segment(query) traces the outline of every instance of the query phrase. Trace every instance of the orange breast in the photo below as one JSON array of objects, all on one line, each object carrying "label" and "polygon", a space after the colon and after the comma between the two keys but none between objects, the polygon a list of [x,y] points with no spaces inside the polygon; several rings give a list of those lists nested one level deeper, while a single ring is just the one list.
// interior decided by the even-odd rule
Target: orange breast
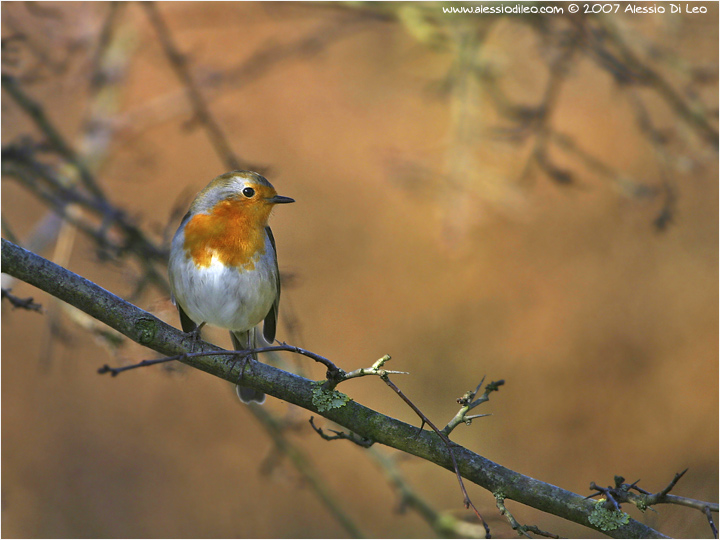
[{"label": "orange breast", "polygon": [[254,270],[256,255],[262,255],[265,251],[265,231],[262,217],[240,201],[226,200],[217,204],[210,214],[198,214],[191,218],[185,226],[184,250],[191,257],[197,267],[207,267],[211,264],[213,257],[225,265]]}]

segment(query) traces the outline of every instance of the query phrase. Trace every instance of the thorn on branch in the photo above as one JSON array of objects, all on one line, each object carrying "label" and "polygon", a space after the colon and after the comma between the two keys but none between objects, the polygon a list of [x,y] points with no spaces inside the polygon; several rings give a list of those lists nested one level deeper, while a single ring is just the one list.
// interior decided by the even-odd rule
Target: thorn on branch
[{"label": "thorn on branch", "polygon": [[615,500],[615,495],[618,490],[610,487],[606,488],[601,487],[597,485],[593,482],[591,482],[590,487],[591,490],[595,490],[597,492],[585,498],[588,499],[594,497],[598,495],[602,495],[605,500],[604,505],[606,509],[611,510],[620,511],[621,507],[619,503]]},{"label": "thorn on branch", "polygon": [[391,359],[390,355],[385,355],[379,359],[369,368],[361,368],[347,373],[333,365],[328,370],[326,377],[327,379],[323,385],[323,390],[330,391],[334,390],[337,385],[347,380],[365,376],[378,376],[384,380],[389,374],[408,374],[407,372],[397,371],[393,371],[381,369],[384,364]]}]

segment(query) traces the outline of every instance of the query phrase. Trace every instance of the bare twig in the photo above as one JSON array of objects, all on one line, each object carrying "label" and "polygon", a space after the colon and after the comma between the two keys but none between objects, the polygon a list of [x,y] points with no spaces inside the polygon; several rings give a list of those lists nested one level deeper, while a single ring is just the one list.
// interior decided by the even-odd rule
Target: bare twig
[{"label": "bare twig", "polygon": [[399,395],[401,399],[418,415],[422,422],[420,429],[421,431],[423,425],[427,424],[432,428],[447,448],[449,456],[451,459],[463,496],[463,501],[465,508],[472,508],[474,512],[483,525],[487,536],[491,535],[489,527],[471,500],[468,494],[458,467],[457,461],[453,449],[453,444],[444,433],[438,429],[412,401],[385,375],[380,378]]},{"label": "bare twig", "polygon": [[316,426],[314,422],[314,417],[310,416],[309,422],[314,431],[322,438],[327,441],[340,440],[347,440],[363,448],[368,448],[373,445],[375,441],[358,436],[352,432],[346,433],[339,431],[330,429],[335,435],[329,435],[325,434],[322,428]]},{"label": "bare twig", "polygon": [[126,366],[115,368],[105,365],[97,371],[101,374],[110,373],[113,377],[125,371],[178,360],[182,360],[207,356],[245,356],[256,353],[275,352],[283,351],[296,353],[305,356],[325,365],[328,369],[328,372],[343,372],[328,359],[317,354],[295,346],[290,345],[284,344],[245,350],[222,350],[195,352],[190,352],[162,358],[150,360],[144,360],[138,363]]},{"label": "bare twig", "polygon": [[498,391],[500,386],[504,385],[504,380],[496,381],[490,383],[486,386],[485,391],[476,401],[475,398],[485,380],[484,376],[474,391],[470,391],[456,401],[463,406],[455,416],[446,426],[442,431],[445,435],[449,435],[455,427],[462,423],[469,425],[473,419],[481,417],[488,416],[487,414],[470,416],[466,416],[468,412],[483,403],[489,401],[489,394],[495,391]]},{"label": "bare twig", "polygon": [[341,382],[351,379],[366,376],[377,376],[384,377],[390,374],[408,374],[408,372],[396,371],[381,369],[384,364],[391,359],[390,355],[385,355],[379,359],[369,368],[362,368],[349,372],[343,372],[342,370],[338,370],[336,377],[329,378],[324,389],[329,390],[333,389]]}]

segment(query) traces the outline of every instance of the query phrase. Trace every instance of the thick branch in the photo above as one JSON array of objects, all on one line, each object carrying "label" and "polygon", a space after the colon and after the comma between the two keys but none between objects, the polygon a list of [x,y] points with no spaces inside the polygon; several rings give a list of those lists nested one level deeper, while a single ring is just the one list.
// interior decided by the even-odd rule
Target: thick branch
[{"label": "thick branch", "polygon": [[[212,352],[220,348],[204,342],[194,342],[184,333],[89,281],[2,238],[2,271],[35,286],[91,315],[137,342],[170,357],[191,350]],[[422,458],[453,471],[452,459],[446,446],[436,434],[383,415],[351,400],[340,407],[319,412],[313,404],[314,382],[262,363],[255,362],[244,373],[243,383],[320,415],[364,437]],[[453,447],[461,475],[468,480],[504,497],[592,528],[588,518],[594,507],[594,503],[579,495],[510,470],[458,445]],[[238,380],[242,366],[229,364],[214,355],[182,359],[184,363],[233,383]],[[666,538],[661,533],[630,518],[628,524],[604,533],[616,538]]]}]

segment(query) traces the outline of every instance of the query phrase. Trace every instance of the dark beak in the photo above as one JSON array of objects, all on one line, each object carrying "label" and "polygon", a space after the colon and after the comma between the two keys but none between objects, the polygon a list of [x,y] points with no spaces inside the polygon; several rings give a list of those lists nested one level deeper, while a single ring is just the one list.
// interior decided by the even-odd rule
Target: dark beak
[{"label": "dark beak", "polygon": [[283,196],[277,195],[273,196],[275,197],[267,198],[266,201],[272,204],[282,204],[291,203],[295,202],[295,200],[291,198]]}]

